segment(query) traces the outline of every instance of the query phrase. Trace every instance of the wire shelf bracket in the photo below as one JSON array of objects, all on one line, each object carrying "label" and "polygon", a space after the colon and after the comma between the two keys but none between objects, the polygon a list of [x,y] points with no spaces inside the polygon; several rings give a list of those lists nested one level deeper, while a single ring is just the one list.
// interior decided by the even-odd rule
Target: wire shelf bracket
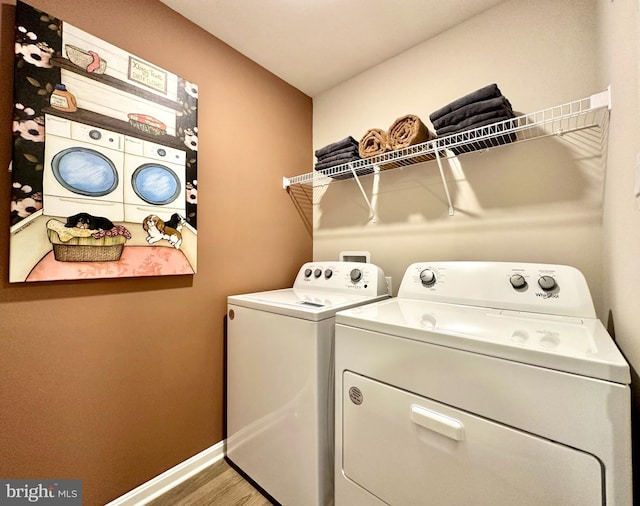
[{"label": "wire shelf bracket", "polygon": [[436,150],[435,155],[437,162],[444,189],[446,196],[448,204],[448,215],[453,217],[454,212],[453,207],[444,172],[442,164],[441,159],[440,153]]},{"label": "wire shelf bracket", "polygon": [[367,195],[360,181],[360,179],[355,169],[351,164],[348,164],[350,169],[362,195],[369,209],[370,213],[371,221],[376,223],[377,219],[375,210],[372,205],[370,200]]}]

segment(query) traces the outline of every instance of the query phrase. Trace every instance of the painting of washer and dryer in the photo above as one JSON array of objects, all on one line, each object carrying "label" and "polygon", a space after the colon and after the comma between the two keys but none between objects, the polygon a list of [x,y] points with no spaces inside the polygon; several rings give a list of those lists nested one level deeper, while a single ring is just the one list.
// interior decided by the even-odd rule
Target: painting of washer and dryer
[{"label": "painting of washer and dryer", "polygon": [[9,282],[21,282],[193,274],[197,269],[197,164],[198,140],[197,117],[198,90],[197,85],[19,0],[16,4],[13,143]]}]

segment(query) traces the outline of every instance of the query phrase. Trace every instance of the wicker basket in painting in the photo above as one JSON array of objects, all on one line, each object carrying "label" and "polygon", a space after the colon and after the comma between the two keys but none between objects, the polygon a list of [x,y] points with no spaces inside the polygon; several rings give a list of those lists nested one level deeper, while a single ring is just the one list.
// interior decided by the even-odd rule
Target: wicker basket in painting
[{"label": "wicker basket in painting", "polygon": [[61,241],[58,233],[54,230],[47,229],[49,239],[53,247],[54,257],[57,261],[70,262],[96,262],[115,261],[119,260],[122,254],[126,238],[122,236],[108,237],[104,237],[100,239],[95,239],[91,237],[76,237],[65,242]]}]

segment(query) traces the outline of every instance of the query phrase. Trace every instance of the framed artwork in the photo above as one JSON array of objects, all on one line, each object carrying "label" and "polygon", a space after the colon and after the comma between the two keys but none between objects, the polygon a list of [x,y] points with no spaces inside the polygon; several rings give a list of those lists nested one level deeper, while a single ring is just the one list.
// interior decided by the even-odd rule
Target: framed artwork
[{"label": "framed artwork", "polygon": [[197,114],[198,90],[197,85],[18,0],[16,7],[13,140],[9,282],[26,282],[81,279],[195,274],[197,267],[197,160],[198,143]]}]

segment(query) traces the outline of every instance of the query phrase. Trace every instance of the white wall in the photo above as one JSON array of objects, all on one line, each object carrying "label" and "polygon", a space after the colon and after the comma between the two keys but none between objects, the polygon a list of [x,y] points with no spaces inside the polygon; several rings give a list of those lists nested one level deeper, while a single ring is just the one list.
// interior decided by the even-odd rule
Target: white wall
[{"label": "white wall", "polygon": [[[566,138],[552,137],[459,156],[454,167],[444,166],[455,209],[454,216],[449,216],[436,162],[429,162],[360,179],[377,208],[377,222],[371,222],[367,208],[353,180],[337,181],[314,192],[314,260],[334,259],[342,249],[366,249],[372,252],[372,260],[393,277],[395,290],[408,264],[421,260],[491,260],[548,262],[574,265],[583,271],[590,285],[598,309],[602,309],[602,206],[604,162],[586,134]],[[597,8],[597,0],[510,0],[314,98],[314,149],[350,135],[359,140],[370,127],[388,128],[395,119],[407,113],[417,114],[427,125],[429,113],[455,99],[489,83],[497,83],[516,111],[527,113],[582,98],[606,89],[607,83],[598,77]]]},{"label": "white wall", "polygon": [[611,309],[614,319],[616,334],[627,353],[640,367],[640,314],[639,310],[640,280],[640,200],[634,199],[636,157],[640,151],[640,125],[638,63],[638,17],[639,2],[635,0],[615,0],[615,2],[602,2],[601,9],[603,49],[602,81],[607,78],[611,80],[613,93],[613,109],[611,118],[608,167],[606,183],[604,220],[605,242],[605,302],[607,311]]},{"label": "white wall", "polygon": [[[613,96],[604,210],[604,311],[615,335],[616,340],[632,367],[632,386],[635,421],[640,420],[640,379],[637,372],[640,366],[640,203],[634,196],[635,173],[637,156],[640,151],[640,84],[638,60],[640,54],[639,45],[640,2],[636,0],[601,1],[599,5],[599,28],[601,68],[600,82],[608,80],[612,83]],[[636,437],[635,451],[639,450]],[[634,433],[638,434],[638,428],[634,426]]]}]

